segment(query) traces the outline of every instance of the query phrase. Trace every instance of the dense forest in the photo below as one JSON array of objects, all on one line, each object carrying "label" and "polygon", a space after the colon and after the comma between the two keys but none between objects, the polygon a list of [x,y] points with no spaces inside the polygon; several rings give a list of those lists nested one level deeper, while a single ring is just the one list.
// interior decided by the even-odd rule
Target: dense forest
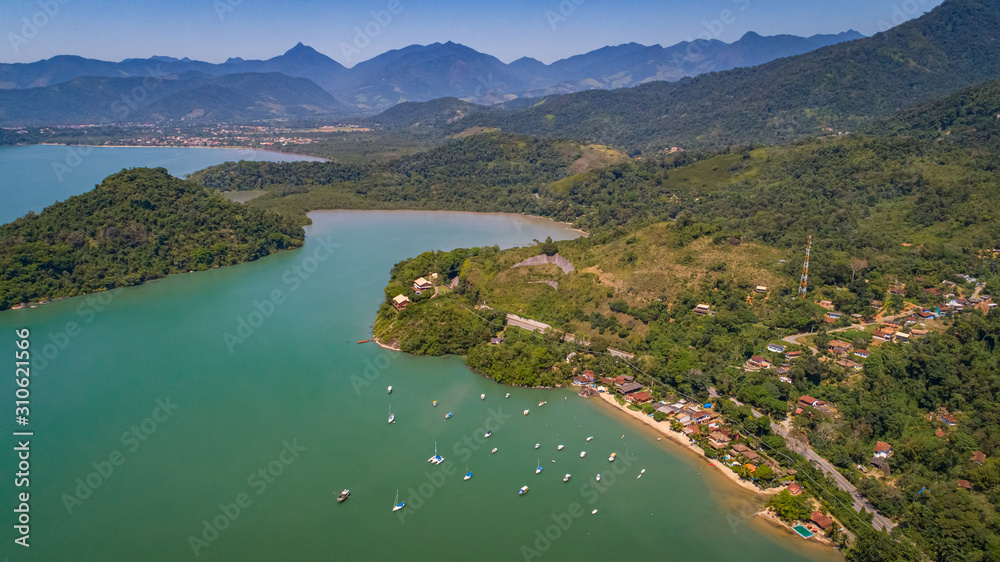
[{"label": "dense forest", "polygon": [[23,302],[68,296],[137,284],[173,273],[234,264],[257,259],[279,250],[298,247],[303,244],[303,232],[295,222],[270,212],[251,209],[232,203],[196,184],[171,177],[164,168],[149,169],[135,168],[109,176],[93,190],[47,207],[39,214],[32,213],[0,227],[0,310]]}]

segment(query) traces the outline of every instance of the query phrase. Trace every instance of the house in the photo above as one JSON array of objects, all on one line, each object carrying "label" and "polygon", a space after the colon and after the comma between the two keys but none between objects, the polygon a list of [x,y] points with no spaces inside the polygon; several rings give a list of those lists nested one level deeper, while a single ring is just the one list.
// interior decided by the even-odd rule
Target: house
[{"label": "house", "polygon": [[811,515],[811,521],[825,531],[830,530],[833,526],[833,519],[825,515],[818,511],[814,511]]},{"label": "house", "polygon": [[494,337],[492,338],[491,338],[489,343],[492,345],[499,345],[505,340],[501,337]]},{"label": "house", "polygon": [[889,341],[891,338],[891,334],[885,331],[881,330],[874,330],[872,334],[872,338],[884,341]]},{"label": "house", "polygon": [[658,407],[656,411],[663,413],[667,415],[672,415],[676,414],[679,410],[673,406],[669,405],[663,405]]},{"label": "house", "polygon": [[709,442],[712,447],[716,449],[724,449],[730,441],[731,439],[727,436],[718,431],[714,431],[709,434]]},{"label": "house", "polygon": [[941,296],[942,294],[941,290],[936,288],[926,288],[922,290],[926,294],[933,296]]},{"label": "house", "polygon": [[881,301],[877,300],[872,300],[870,304],[870,306],[877,309],[881,309],[884,305],[885,304]]},{"label": "house", "polygon": [[704,411],[700,411],[695,413],[692,417],[692,422],[699,423],[710,420],[712,416],[711,412]]},{"label": "house", "polygon": [[423,277],[421,277],[414,281],[413,286],[414,290],[419,292],[421,291],[433,289],[434,285],[429,281]]},{"label": "house", "polygon": [[939,428],[935,431],[935,436],[939,438],[942,438],[946,436],[946,432],[943,429]]},{"label": "house", "polygon": [[863,358],[867,358],[871,355],[870,354],[867,350],[863,349],[858,349],[854,351],[854,355]]},{"label": "house", "polygon": [[608,353],[614,357],[618,358],[622,358],[627,360],[631,360],[634,358],[634,354],[629,353],[619,350],[608,347],[607,349]]},{"label": "house", "polygon": [[850,370],[858,371],[862,369],[863,365],[848,359],[841,359],[835,362],[837,365]]},{"label": "house", "polygon": [[761,356],[754,355],[745,363],[744,367],[749,370],[769,369],[772,365],[769,361]]},{"label": "house", "polygon": [[784,353],[786,349],[785,345],[770,343],[772,344],[768,344],[766,349],[771,352],[778,353]]},{"label": "house", "polygon": [[948,414],[944,414],[939,416],[940,420],[947,424],[949,426],[953,426],[957,424],[958,420],[954,417]]},{"label": "house", "polygon": [[979,451],[975,451],[972,456],[970,460],[980,465],[984,464],[987,458],[983,452]]},{"label": "house", "polygon": [[740,453],[745,453],[752,450],[749,447],[741,443],[738,443],[732,447],[735,452]]},{"label": "house", "polygon": [[894,338],[897,343],[908,343],[910,338],[910,334],[905,333],[901,332],[897,332]]},{"label": "house", "polygon": [[648,392],[644,391],[639,391],[626,396],[626,400],[638,405],[645,404],[653,401],[652,397]]},{"label": "house", "polygon": [[760,455],[755,452],[751,450],[748,450],[742,453],[742,455],[752,462],[758,463],[761,459]]},{"label": "house", "polygon": [[924,320],[930,320],[936,318],[935,314],[929,311],[925,310],[918,312],[918,316]]},{"label": "house", "polygon": [[768,289],[766,286],[757,286],[755,289],[756,292],[762,294],[767,293]]},{"label": "house", "polygon": [[710,305],[706,304],[700,304],[693,308],[693,313],[699,315],[706,315],[710,314]]},{"label": "house", "polygon": [[682,428],[682,431],[686,436],[691,437],[698,433],[697,429],[693,427],[689,426]]},{"label": "house", "polygon": [[788,360],[792,360],[797,359],[801,357],[803,353],[802,351],[790,351],[785,354],[786,359]]},{"label": "house", "polygon": [[824,300],[817,303],[823,308],[831,311],[834,310],[834,306],[832,302]]},{"label": "house", "polygon": [[839,340],[831,340],[828,344],[828,350],[833,353],[838,354],[845,354],[850,353],[853,349],[853,345],[849,343]]},{"label": "house", "polygon": [[403,310],[411,302],[405,295],[400,294],[392,299],[392,305],[398,310]]},{"label": "house", "polygon": [[637,383],[632,382],[628,382],[623,384],[619,387],[619,391],[623,394],[627,395],[638,391],[642,389],[642,385]]},{"label": "house", "polygon": [[787,487],[787,489],[792,496],[796,496],[802,493],[804,489],[801,485],[796,482],[791,482]]},{"label": "house", "polygon": [[895,283],[890,285],[889,289],[889,293],[893,295],[905,295],[906,291],[906,284],[902,283]]},{"label": "house", "polygon": [[793,380],[788,377],[784,376],[779,376],[779,380],[780,382],[788,384],[792,384]]},{"label": "house", "polygon": [[573,384],[577,386],[585,386],[590,384],[594,382],[594,377],[591,371],[585,371],[584,374],[575,376],[573,380]]},{"label": "house", "polygon": [[786,366],[782,366],[776,369],[776,374],[780,377],[786,375],[789,371],[790,373],[790,368]]},{"label": "house", "polygon": [[876,457],[886,458],[892,454],[892,446],[889,444],[878,440],[874,448],[874,453]]},{"label": "house", "polygon": [[634,376],[628,375],[620,375],[614,379],[614,383],[619,386],[624,384],[630,382],[634,381]]},{"label": "house", "polygon": [[889,464],[887,460],[883,457],[877,456],[873,456],[869,463],[876,468],[882,472],[884,476],[888,477],[891,473]]},{"label": "house", "polygon": [[815,408],[818,408],[827,404],[823,401],[807,395],[804,395],[799,398],[798,402],[803,405]]},{"label": "house", "polygon": [[958,479],[957,484],[958,487],[964,489],[971,491],[972,490],[972,486],[970,482],[966,480],[962,479]]},{"label": "house", "polygon": [[606,377],[601,377],[600,382],[604,385],[609,387],[614,385],[618,382],[614,379]]},{"label": "house", "polygon": [[826,314],[829,318],[838,319],[842,318],[842,314],[838,312],[831,311]]}]

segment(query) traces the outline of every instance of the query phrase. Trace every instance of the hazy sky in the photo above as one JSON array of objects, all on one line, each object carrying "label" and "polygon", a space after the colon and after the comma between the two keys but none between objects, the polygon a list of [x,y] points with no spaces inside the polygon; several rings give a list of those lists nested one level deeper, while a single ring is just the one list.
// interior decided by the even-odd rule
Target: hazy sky
[{"label": "hazy sky", "polygon": [[0,47],[0,62],[30,62],[65,53],[106,60],[165,55],[220,62],[230,57],[270,59],[301,41],[349,67],[383,52],[413,44],[455,41],[508,62],[526,55],[547,63],[608,45],[631,42],[668,45],[700,37],[732,42],[750,30],[765,35],[835,33],[854,28],[868,36],[939,6],[942,0],[673,0],[510,0],[479,2],[436,0],[275,1],[253,0],[167,0],[162,2],[113,0],[0,0],[0,31],[5,39]]}]

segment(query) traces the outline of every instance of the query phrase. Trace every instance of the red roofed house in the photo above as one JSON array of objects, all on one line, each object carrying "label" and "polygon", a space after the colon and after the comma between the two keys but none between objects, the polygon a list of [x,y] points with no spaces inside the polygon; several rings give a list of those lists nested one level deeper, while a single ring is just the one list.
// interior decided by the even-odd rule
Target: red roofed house
[{"label": "red roofed house", "polygon": [[643,404],[653,401],[651,396],[648,392],[640,391],[626,396],[626,400],[632,402],[636,404]]},{"label": "red roofed house", "polygon": [[796,496],[802,493],[804,489],[801,485],[795,482],[793,482],[787,486],[787,489],[792,496]]},{"label": "red roofed house", "polygon": [[393,298],[392,301],[393,306],[398,310],[404,309],[411,301],[404,295],[400,294]]},{"label": "red roofed house", "polygon": [[836,354],[844,354],[849,353],[853,350],[853,346],[849,343],[839,340],[831,340],[828,344],[828,350]]},{"label": "red roofed house", "polygon": [[877,457],[885,458],[892,454],[892,447],[890,444],[880,441],[878,441],[875,446],[874,450]]},{"label": "red roofed house", "polygon": [[821,528],[825,531],[830,529],[833,525],[833,521],[830,517],[825,515],[818,511],[814,511],[811,516],[811,521]]},{"label": "red roofed house", "polygon": [[966,480],[960,479],[958,481],[958,487],[961,488],[972,491],[972,486],[970,482]]},{"label": "red roofed house", "polygon": [[799,403],[804,405],[816,408],[827,404],[823,401],[807,395],[800,396]]},{"label": "red roofed house", "polygon": [[984,464],[987,458],[983,452],[979,451],[975,451],[972,456],[971,460],[981,465]]}]

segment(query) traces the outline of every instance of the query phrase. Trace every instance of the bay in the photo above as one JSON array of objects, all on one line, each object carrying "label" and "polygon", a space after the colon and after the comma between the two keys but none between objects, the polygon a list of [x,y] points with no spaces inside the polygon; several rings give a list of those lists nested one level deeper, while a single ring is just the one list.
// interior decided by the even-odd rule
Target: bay
[{"label": "bay", "polygon": [[169,147],[92,147],[52,145],[0,146],[0,224],[7,223],[30,211],[40,212],[45,206],[92,189],[107,176],[129,167],[164,167],[177,177],[182,177],[195,171],[228,161],[248,160],[277,161],[320,160],[311,157],[247,149],[237,149]]}]

